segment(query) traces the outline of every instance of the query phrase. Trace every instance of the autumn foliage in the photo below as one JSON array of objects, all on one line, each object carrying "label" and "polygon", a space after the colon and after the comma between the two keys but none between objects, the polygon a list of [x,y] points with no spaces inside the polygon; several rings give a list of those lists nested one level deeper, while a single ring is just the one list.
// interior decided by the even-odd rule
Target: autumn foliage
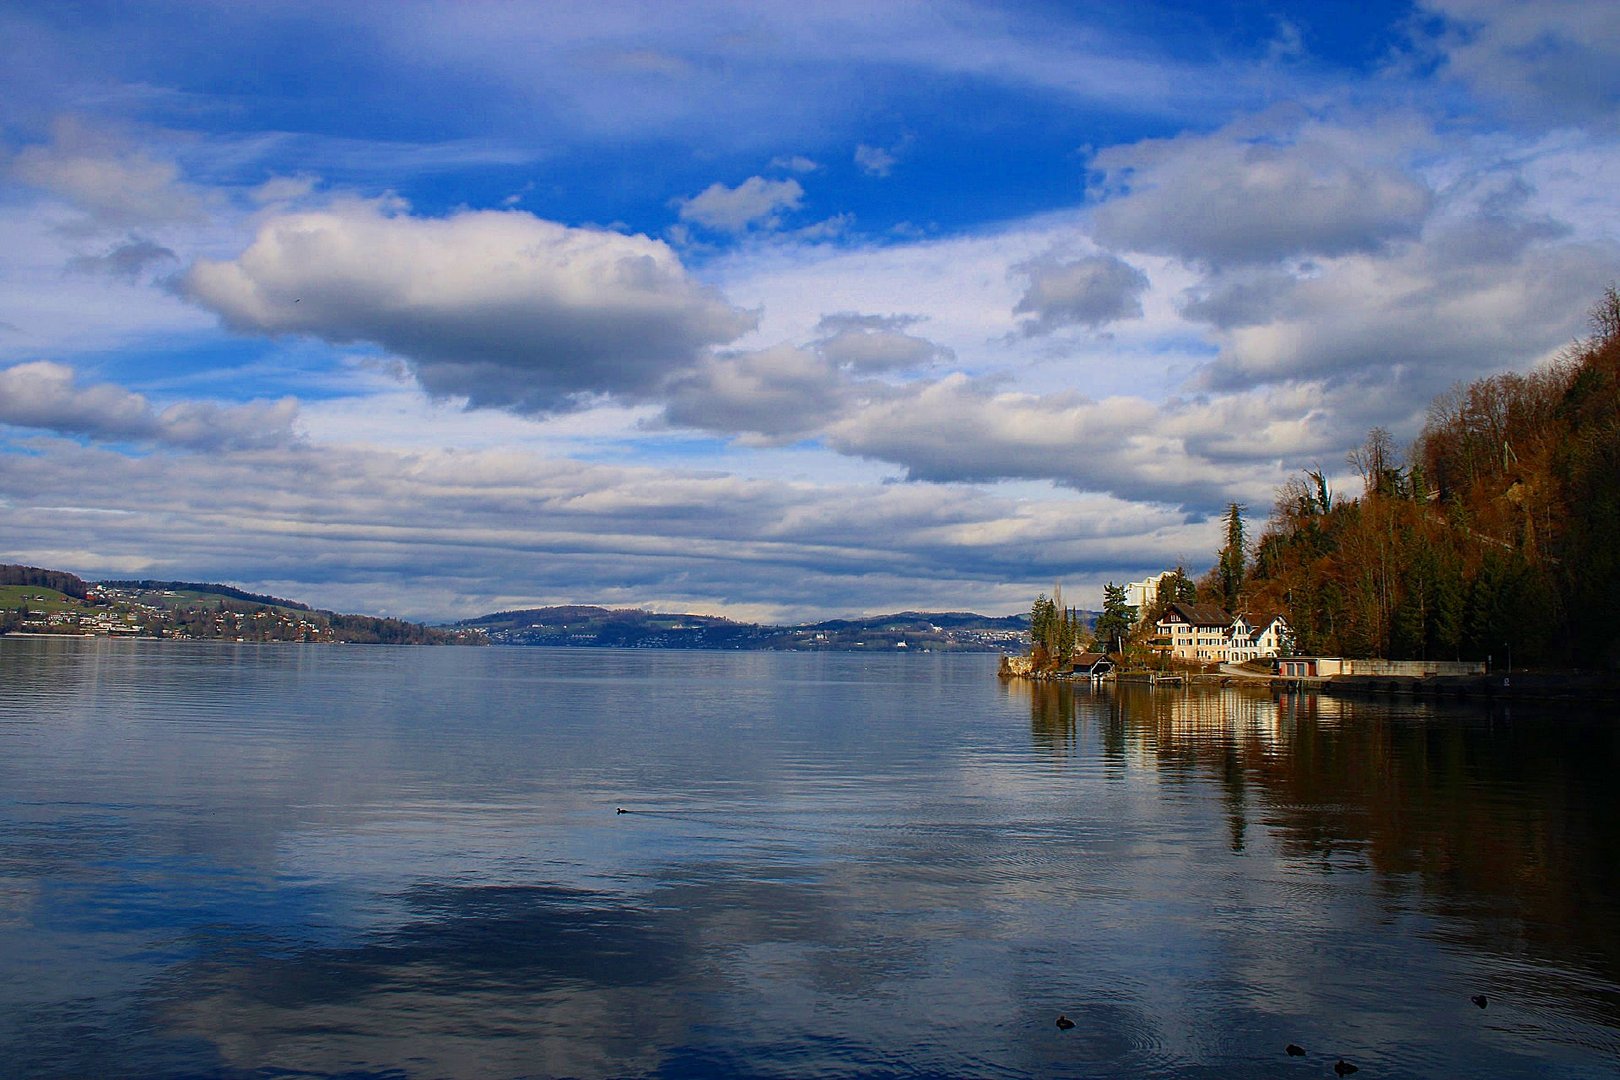
[{"label": "autumn foliage", "polygon": [[1620,668],[1620,297],[1612,286],[1593,314],[1593,334],[1552,365],[1528,374],[1503,374],[1458,387],[1432,402],[1426,426],[1403,462],[1386,432],[1376,428],[1350,460],[1364,480],[1360,498],[1336,497],[1319,471],[1297,478],[1280,490],[1271,521],[1258,542],[1244,601],[1287,611],[1300,653],[1450,659],[1505,658],[1509,649],[1516,664]]}]

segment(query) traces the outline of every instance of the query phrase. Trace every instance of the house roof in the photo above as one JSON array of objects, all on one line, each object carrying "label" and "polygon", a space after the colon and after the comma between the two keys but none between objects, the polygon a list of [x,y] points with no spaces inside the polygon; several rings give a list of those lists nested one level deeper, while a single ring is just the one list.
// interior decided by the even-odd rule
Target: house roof
[{"label": "house roof", "polygon": [[1075,666],[1087,668],[1093,667],[1100,661],[1108,660],[1106,654],[1095,652],[1082,652],[1076,654],[1073,661]]},{"label": "house roof", "polygon": [[1165,618],[1169,618],[1172,614],[1177,616],[1183,621],[1196,626],[1227,627],[1231,625],[1234,617],[1216,604],[1192,604],[1176,602],[1168,605]]}]

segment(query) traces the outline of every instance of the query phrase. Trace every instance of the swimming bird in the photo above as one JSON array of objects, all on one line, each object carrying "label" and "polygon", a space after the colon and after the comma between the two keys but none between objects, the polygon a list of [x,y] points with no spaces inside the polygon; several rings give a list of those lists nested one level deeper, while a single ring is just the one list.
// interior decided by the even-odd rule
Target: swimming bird
[{"label": "swimming bird", "polygon": [[1333,1068],[1335,1073],[1339,1076],[1342,1077],[1355,1073],[1359,1071],[1358,1067],[1340,1058],[1335,1064]]},{"label": "swimming bird", "polygon": [[1303,1056],[1307,1053],[1304,1048],[1296,1044],[1290,1043],[1285,1048],[1286,1053],[1290,1056]]},{"label": "swimming bird", "polygon": [[632,812],[619,806],[616,810],[616,814],[624,814]]},{"label": "swimming bird", "polygon": [[1064,1014],[1060,1014],[1057,1018],[1056,1025],[1060,1030],[1068,1030],[1074,1028],[1076,1025],[1074,1021],[1070,1019]]},{"label": "swimming bird", "polygon": [[1485,1009],[1488,1004],[1488,999],[1484,994],[1475,995],[1470,998],[1471,1002],[1481,1009]]}]

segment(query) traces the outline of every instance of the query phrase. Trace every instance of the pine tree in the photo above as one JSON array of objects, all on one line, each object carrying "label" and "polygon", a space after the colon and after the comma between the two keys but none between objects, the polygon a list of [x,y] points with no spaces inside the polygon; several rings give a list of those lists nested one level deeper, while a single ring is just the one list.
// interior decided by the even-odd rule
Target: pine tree
[{"label": "pine tree", "polygon": [[1122,651],[1124,641],[1128,638],[1136,620],[1135,608],[1127,603],[1125,587],[1111,582],[1105,586],[1103,610],[1097,621],[1094,632],[1098,649],[1107,652],[1117,652]]},{"label": "pine tree", "polygon": [[1075,615],[1069,608],[1062,608],[1055,647],[1053,651],[1055,657],[1060,665],[1070,663],[1075,651],[1077,632]]},{"label": "pine tree", "polygon": [[1246,508],[1234,502],[1229,504],[1226,513],[1226,542],[1220,553],[1217,568],[1217,579],[1223,605],[1231,612],[1238,608],[1247,565],[1245,548],[1246,544],[1245,527],[1242,515]]}]

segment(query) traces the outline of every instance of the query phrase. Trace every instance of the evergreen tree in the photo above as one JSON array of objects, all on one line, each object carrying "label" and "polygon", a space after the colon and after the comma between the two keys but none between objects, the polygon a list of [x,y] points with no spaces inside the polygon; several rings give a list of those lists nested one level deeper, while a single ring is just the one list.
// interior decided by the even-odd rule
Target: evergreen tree
[{"label": "evergreen tree", "polygon": [[1034,665],[1038,668],[1046,665],[1052,654],[1051,644],[1054,637],[1058,615],[1056,603],[1042,592],[1033,603],[1031,613],[1031,653]]},{"label": "evergreen tree", "polygon": [[1434,582],[1434,604],[1430,628],[1430,653],[1438,658],[1461,659],[1465,628],[1465,611],[1468,593],[1461,566],[1454,561],[1445,561],[1438,566]]},{"label": "evergreen tree", "polygon": [[1111,582],[1105,586],[1103,610],[1097,621],[1094,631],[1097,647],[1104,652],[1120,652],[1136,622],[1136,609],[1127,603],[1125,587]]},{"label": "evergreen tree", "polygon": [[1227,610],[1234,611],[1238,608],[1247,566],[1245,547],[1246,541],[1243,517],[1244,507],[1236,503],[1229,503],[1226,513],[1226,542],[1220,552],[1216,569],[1220,600]]},{"label": "evergreen tree", "polygon": [[1196,585],[1188,575],[1183,565],[1179,565],[1158,581],[1153,599],[1144,612],[1139,613],[1140,620],[1146,625],[1151,626],[1163,617],[1173,603],[1196,603],[1197,590]]},{"label": "evergreen tree", "polygon": [[1183,566],[1177,565],[1174,578],[1175,588],[1174,601],[1181,603],[1195,603],[1197,599],[1197,590],[1196,585]]},{"label": "evergreen tree", "polygon": [[1064,607],[1061,612],[1056,641],[1053,655],[1059,664],[1068,664],[1074,655],[1077,641],[1077,620],[1074,612]]}]

